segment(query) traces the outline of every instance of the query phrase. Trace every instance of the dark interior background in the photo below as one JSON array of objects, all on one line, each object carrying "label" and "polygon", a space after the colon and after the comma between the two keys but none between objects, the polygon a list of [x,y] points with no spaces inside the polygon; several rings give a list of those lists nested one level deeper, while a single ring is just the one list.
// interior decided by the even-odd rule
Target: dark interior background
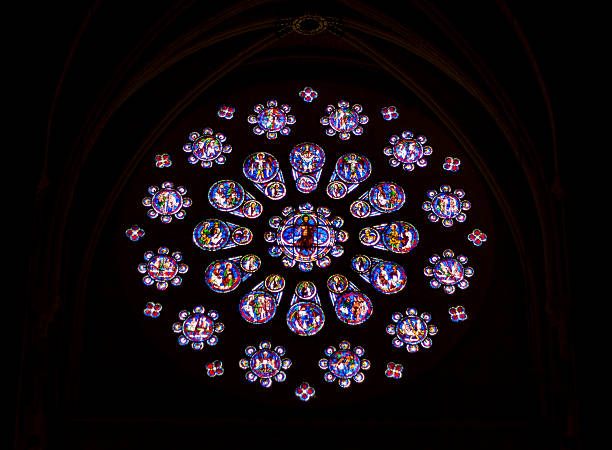
[{"label": "dark interior background", "polygon": [[[519,448],[581,448],[583,439],[575,346],[582,311],[571,303],[569,273],[574,249],[565,237],[575,232],[575,180],[569,180],[568,105],[563,88],[572,71],[564,66],[560,49],[576,45],[563,34],[571,14],[544,4],[479,2],[470,6],[421,1],[398,5],[337,2],[198,2],[122,3],[101,1],[61,9],[38,4],[35,13],[25,12],[19,73],[34,101],[28,113],[35,132],[28,161],[30,220],[33,232],[25,291],[23,338],[14,355],[17,371],[15,448],[162,448],[205,441],[251,445],[264,434],[272,445],[298,445],[307,440],[357,445],[372,437],[381,443],[412,442],[431,447]],[[342,257],[333,259],[329,270],[289,271],[268,254],[262,236],[269,217],[306,200],[344,218],[350,237]],[[397,213],[358,221],[348,213],[349,201],[332,201],[323,193],[337,157],[352,150],[372,160],[373,175],[347,198],[352,201],[378,181],[398,181],[407,193],[406,205]],[[372,365],[363,383],[344,390],[324,382],[317,364],[324,348],[343,339],[364,347]],[[285,346],[293,363],[286,381],[267,390],[247,382],[237,364],[246,346],[265,340]],[[217,309],[226,328],[217,346],[198,352],[178,346],[171,328],[180,310],[200,304]],[[409,306],[431,313],[440,330],[431,348],[412,355],[392,347],[384,329],[392,314]],[[360,327],[345,326],[334,316],[324,283],[331,272],[344,273],[373,299],[374,315]],[[290,334],[284,320],[296,282],[303,279],[316,281],[327,321],[319,335],[305,338]],[[270,272],[281,272],[288,282],[277,316],[268,324],[250,327],[237,312],[238,300]],[[182,285],[160,293],[143,285],[136,269],[145,252],[163,245],[182,252],[189,269]],[[475,272],[468,289],[449,296],[430,288],[422,272],[428,257],[447,248],[467,256]],[[262,256],[263,268],[231,294],[214,294],[204,285],[202,272],[211,260],[249,252]],[[365,225],[403,219],[417,226],[421,239],[415,251],[402,256],[357,246],[358,231]],[[408,275],[408,286],[398,295],[382,296],[350,270],[350,258],[358,252],[402,263]],[[250,227],[255,237],[251,245],[206,255],[190,241],[194,225],[210,216]],[[165,225],[147,218],[141,202],[149,186],[168,180],[186,187],[194,203],[184,220]],[[429,222],[421,207],[426,191],[443,185],[464,189],[473,206],[466,222],[448,229]],[[223,177],[236,179],[264,205],[264,214],[255,221],[214,211],[205,198],[210,185]],[[269,201],[239,171],[244,157],[261,149],[278,157],[289,193],[280,202]],[[208,126],[227,135],[233,149],[226,164],[210,170],[188,164],[181,148],[189,133]],[[434,151],[427,166],[409,173],[389,166],[382,150],[390,136],[405,130],[426,135]],[[296,191],[287,157],[291,147],[308,140],[324,147],[327,159],[317,191],[306,196]],[[342,99],[362,105],[370,119],[363,135],[345,142],[326,136],[319,120],[326,106]],[[272,141],[253,134],[246,120],[254,105],[273,98],[290,105],[297,120],[290,134]],[[332,18],[322,34],[302,35],[285,24],[307,13]],[[308,381],[318,392],[312,402],[300,403],[292,392],[300,381]],[[447,309],[458,303],[466,306],[471,319],[459,325],[449,322]],[[141,309],[152,299],[165,305],[159,320],[145,319]],[[387,361],[404,363],[404,377],[396,381],[383,376]],[[212,379],[205,375],[205,362],[223,359],[226,374]],[[465,237],[475,227],[487,232],[488,242],[474,248]],[[454,174],[440,169],[445,155],[461,158],[461,170]],[[134,223],[144,228],[147,236],[134,244],[123,233]],[[234,105],[238,112],[229,122],[215,116],[220,104]],[[304,103],[296,93],[310,85],[320,94],[313,103]],[[154,154],[171,153],[172,168],[155,169]],[[397,105],[400,119],[384,122],[379,108]],[[235,63],[232,59],[244,51],[251,53]]]}]

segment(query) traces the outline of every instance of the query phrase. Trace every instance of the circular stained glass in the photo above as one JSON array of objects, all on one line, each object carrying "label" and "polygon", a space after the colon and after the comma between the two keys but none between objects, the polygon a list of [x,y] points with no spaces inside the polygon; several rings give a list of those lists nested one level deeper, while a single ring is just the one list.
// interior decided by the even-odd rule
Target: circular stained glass
[{"label": "circular stained glass", "polygon": [[287,323],[291,331],[302,336],[308,336],[313,335],[320,331],[324,324],[325,318],[322,308],[316,304],[308,302],[297,302],[289,310],[287,316]]},{"label": "circular stained glass", "polygon": [[348,132],[354,130],[359,124],[359,114],[356,112],[348,108],[338,108],[331,113],[329,117],[329,125],[335,130],[339,132]]},{"label": "circular stained glass", "polygon": [[394,183],[380,183],[370,191],[370,202],[378,209],[383,212],[393,212],[399,210],[405,201],[405,194],[403,189],[398,185]]},{"label": "circular stained glass", "polygon": [[294,169],[306,174],[315,172],[321,169],[325,162],[325,155],[323,149],[319,146],[313,143],[303,143],[294,147],[290,155],[290,163]]},{"label": "circular stained glass", "polygon": [[158,255],[149,261],[147,268],[148,275],[156,281],[166,281],[172,279],[177,275],[179,268],[175,260],[171,257],[162,255]]},{"label": "circular stained glass", "polygon": [[244,190],[239,184],[229,180],[224,180],[214,183],[210,188],[208,196],[210,203],[218,209],[224,211],[231,211],[237,209],[241,205],[244,200]]},{"label": "circular stained glass", "polygon": [[248,294],[242,299],[239,305],[240,314],[246,321],[255,324],[262,324],[270,321],[275,314],[277,309],[275,299],[270,295],[262,291],[255,291]]},{"label": "circular stained glass", "polygon": [[288,257],[299,262],[313,262],[318,260],[325,256],[331,250],[335,243],[335,235],[329,222],[326,218],[310,213],[298,213],[286,220],[278,234],[277,242],[284,254]]},{"label": "circular stained glass", "polygon": [[425,321],[418,317],[406,317],[397,324],[396,331],[396,336],[404,342],[408,344],[417,344],[422,342],[426,339],[428,332],[428,325]]},{"label": "circular stained glass", "polygon": [[390,294],[397,293],[405,287],[406,283],[406,274],[403,268],[399,264],[387,261],[383,261],[375,266],[372,271],[371,277],[373,286],[379,291],[385,294]]},{"label": "circular stained glass", "polygon": [[178,212],[181,208],[183,204],[183,200],[181,194],[175,190],[171,189],[163,189],[153,194],[151,207],[160,215],[172,215]]},{"label": "circular stained glass", "polygon": [[243,227],[237,227],[232,233],[231,237],[234,242],[239,245],[245,245],[251,242],[253,237],[253,233],[247,228]]},{"label": "circular stained glass", "polygon": [[262,111],[257,117],[257,122],[265,131],[274,132],[280,131],[284,127],[287,122],[287,116],[281,109],[277,108],[269,108]]},{"label": "circular stained glass", "polygon": [[419,236],[415,227],[411,223],[400,221],[389,224],[382,233],[382,239],[386,247],[391,251],[397,253],[407,253],[414,249],[417,245],[419,240]]},{"label": "circular stained glass", "polygon": [[214,322],[204,314],[193,314],[185,320],[183,327],[183,333],[190,341],[201,342],[205,341],[214,333]]},{"label": "circular stained glass", "polygon": [[224,293],[234,290],[240,283],[241,279],[241,275],[239,267],[235,262],[228,260],[212,262],[205,271],[205,282],[214,292]]},{"label": "circular stained glass", "polygon": [[424,151],[423,147],[417,140],[413,139],[400,139],[393,147],[393,155],[400,161],[404,163],[415,163],[423,157]]},{"label": "circular stained glass", "polygon": [[327,188],[327,192],[330,197],[336,199],[337,199],[341,198],[345,196],[347,192],[347,188],[345,184],[342,182],[336,181],[331,183],[330,183]]},{"label": "circular stained glass", "polygon": [[364,157],[355,153],[351,153],[343,156],[337,161],[335,170],[339,178],[346,183],[360,183],[366,180],[371,173],[371,163]]},{"label": "circular stained glass", "polygon": [[276,158],[271,154],[263,152],[259,152],[251,155],[245,159],[243,166],[243,172],[247,179],[255,183],[266,183],[274,179],[279,170],[279,164]]},{"label": "circular stained glass", "polygon": [[348,324],[353,325],[359,325],[366,321],[370,316],[372,314],[373,308],[372,304],[368,297],[361,293],[357,292],[350,292],[339,297],[336,304],[336,313],[339,319]]},{"label": "circular stained glass", "polygon": [[433,200],[432,208],[435,214],[441,218],[454,218],[460,214],[462,209],[461,204],[461,200],[453,195],[443,193],[436,196]]},{"label": "circular stained glass", "polygon": [[353,352],[349,350],[338,350],[330,356],[328,368],[333,375],[339,378],[351,378],[359,372],[361,362],[359,357]]},{"label": "circular stained glass", "polygon": [[201,160],[206,161],[210,161],[214,160],[221,155],[222,151],[222,145],[220,141],[216,138],[209,136],[203,136],[196,140],[192,145],[192,151],[194,156]]},{"label": "circular stained glass", "polygon": [[437,280],[442,284],[448,286],[456,284],[462,280],[464,276],[464,269],[462,264],[458,261],[454,259],[444,259],[439,261],[434,268],[434,275]]},{"label": "circular stained glass", "polygon": [[250,364],[250,368],[253,372],[256,375],[260,378],[272,378],[281,370],[281,358],[273,351],[263,349],[260,350],[251,357]]},{"label": "circular stained glass", "polygon": [[230,234],[229,227],[222,221],[215,219],[209,219],[198,224],[194,230],[193,235],[193,242],[201,249],[212,251],[225,247],[230,238]]}]

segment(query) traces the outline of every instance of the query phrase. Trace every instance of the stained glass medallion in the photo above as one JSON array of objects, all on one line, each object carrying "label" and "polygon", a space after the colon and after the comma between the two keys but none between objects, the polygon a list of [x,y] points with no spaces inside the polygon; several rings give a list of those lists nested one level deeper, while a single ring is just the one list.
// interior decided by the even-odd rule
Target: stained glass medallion
[{"label": "stained glass medallion", "polygon": [[273,274],[268,276],[265,280],[256,285],[249,293],[242,298],[239,304],[239,310],[243,319],[249,323],[257,325],[269,322],[274,316],[282,297],[285,284],[285,280],[280,274]]},{"label": "stained glass medallion", "polygon": [[291,367],[292,363],[290,359],[282,357],[287,353],[284,347],[278,346],[273,349],[269,341],[262,341],[258,348],[249,345],[245,350],[246,358],[241,359],[239,363],[239,367],[244,370],[248,370],[246,377],[247,381],[252,382],[259,380],[261,385],[267,388],[271,386],[274,380],[278,382],[284,382],[286,378],[285,370]]},{"label": "stained glass medallion", "polygon": [[427,218],[432,222],[437,222],[441,220],[443,226],[447,227],[451,227],[455,220],[459,222],[463,222],[467,219],[465,212],[471,208],[471,203],[463,199],[465,195],[464,191],[460,189],[451,192],[451,187],[447,185],[443,185],[438,192],[434,190],[427,191],[427,196],[432,200],[423,202],[423,210],[431,212]]},{"label": "stained glass medallion", "polygon": [[325,131],[328,136],[334,136],[337,134],[341,140],[350,140],[351,134],[357,136],[363,134],[364,129],[360,125],[368,124],[368,116],[361,114],[363,109],[361,105],[355,104],[351,107],[347,101],[341,100],[337,105],[339,106],[328,105],[326,109],[327,116],[321,117],[320,122],[323,125],[328,127]]},{"label": "stained glass medallion", "polygon": [[250,277],[253,273],[257,271],[261,265],[261,259],[256,255],[251,254],[243,256],[238,256],[222,260],[213,261],[204,271],[205,277],[205,282],[210,289],[218,293],[227,293],[236,289],[240,283]]},{"label": "stained glass medallion", "polygon": [[191,347],[195,350],[202,350],[206,344],[210,346],[216,345],[218,341],[217,334],[224,330],[224,325],[217,321],[219,314],[213,310],[206,312],[204,306],[196,306],[191,313],[185,309],[179,313],[179,322],[174,323],[173,328],[174,333],[179,334],[178,343],[182,346],[191,343]]},{"label": "stained glass medallion", "polygon": [[225,143],[227,137],[221,133],[214,134],[212,128],[204,128],[202,133],[196,132],[190,133],[188,143],[184,144],[183,148],[184,152],[189,153],[188,161],[191,165],[199,163],[204,168],[209,168],[213,166],[213,163],[222,164],[226,162],[226,155],[232,151],[232,146]]},{"label": "stained glass medallion", "polygon": [[400,264],[394,262],[381,260],[381,259],[364,255],[357,255],[351,262],[352,267],[366,282],[371,283],[375,289],[384,294],[394,294],[399,292],[405,287],[407,280],[406,272]]},{"label": "stained glass medallion", "polygon": [[387,325],[386,332],[394,337],[392,341],[393,346],[397,348],[405,346],[408,353],[414,353],[418,351],[419,347],[426,348],[430,348],[432,344],[431,336],[438,334],[438,328],[430,323],[431,319],[431,315],[427,313],[423,313],[419,316],[416,309],[412,308],[407,308],[405,316],[398,312],[392,315],[393,324]]},{"label": "stained glass medallion", "polygon": [[332,346],[326,348],[324,352],[327,357],[319,360],[319,367],[324,370],[327,370],[324,375],[324,380],[331,383],[337,380],[340,387],[347,388],[351,385],[351,380],[359,383],[363,382],[365,378],[364,370],[370,369],[370,361],[362,358],[365,353],[363,348],[358,346],[353,349],[348,341],[342,341],[339,345],[339,350]]},{"label": "stained glass medallion", "polygon": [[373,311],[373,306],[371,300],[363,293],[359,291],[358,287],[347,279],[344,275],[338,274],[334,274],[328,280],[327,284],[330,298],[335,310],[336,315],[340,321],[350,325],[359,325],[365,322],[371,315]]},{"label": "stained glass medallion", "polygon": [[268,198],[274,200],[278,200],[284,197],[286,193],[286,187],[284,183],[284,178],[277,159],[271,154],[263,152],[259,152],[253,154],[246,158],[243,164],[243,173],[245,177],[254,183],[257,188]]},{"label": "stained glass medallion", "polygon": [[160,189],[156,186],[151,186],[148,190],[152,197],[145,197],[142,202],[143,206],[150,207],[146,214],[152,219],[159,217],[162,223],[170,223],[173,217],[179,219],[183,219],[186,214],[185,209],[192,205],[192,200],[184,195],[188,192],[182,185],[175,188],[172,182],[163,182]]},{"label": "stained glass medallion", "polygon": [[144,284],[148,286],[155,285],[158,290],[166,290],[170,284],[177,286],[182,283],[182,279],[180,275],[188,272],[188,265],[179,262],[182,260],[182,254],[177,251],[170,254],[170,250],[166,247],[159,247],[157,254],[152,251],[147,251],[144,256],[145,263],[138,265],[138,271],[145,275],[142,280]]},{"label": "stained glass medallion", "polygon": [[350,209],[352,215],[357,218],[365,218],[375,216],[386,213],[391,213],[399,210],[404,205],[406,198],[405,192],[401,186],[393,182],[382,182],[377,184],[351,204]]},{"label": "stained glass medallion", "polygon": [[252,219],[259,217],[263,211],[263,205],[258,201],[237,182],[230,180],[222,180],[213,184],[209,189],[208,198],[209,202],[212,206],[220,211],[229,213],[241,217]]},{"label": "stained glass medallion", "polygon": [[435,266],[425,266],[424,273],[427,277],[431,277],[430,286],[435,289],[442,287],[447,294],[453,294],[458,286],[461,289],[466,289],[469,285],[467,278],[473,277],[474,269],[470,267],[464,267],[469,259],[463,255],[458,255],[457,258],[452,250],[448,249],[443,252],[442,257],[436,254],[432,255],[428,260]]},{"label": "stained glass medallion", "polygon": [[310,336],[319,332],[323,327],[325,322],[325,318],[318,293],[315,284],[309,281],[301,281],[296,286],[294,295],[291,302],[291,306],[287,314],[287,325],[291,331],[301,336]]},{"label": "stained glass medallion", "polygon": [[283,217],[273,216],[269,221],[269,225],[274,229],[264,234],[264,238],[267,242],[275,244],[268,251],[274,257],[281,257],[284,267],[292,267],[297,264],[299,269],[303,271],[310,271],[316,265],[321,268],[328,267],[331,263],[330,256],[337,257],[341,256],[344,251],[340,244],[348,240],[348,233],[340,229],[344,222],[341,217],[329,218],[331,211],[325,207],[320,207],[316,211],[310,203],[303,203],[296,212],[291,206],[283,209]]},{"label": "stained glass medallion", "polygon": [[355,189],[364,181],[369,177],[372,171],[372,167],[370,161],[364,156],[354,153],[350,153],[340,157],[336,163],[334,171],[327,187],[327,193],[330,198],[334,199],[338,199],[342,198]]},{"label": "stained glass medallion", "polygon": [[291,109],[288,105],[284,104],[279,107],[277,100],[269,100],[264,108],[260,103],[253,108],[256,114],[248,116],[248,123],[256,125],[253,129],[253,133],[260,135],[265,133],[268,139],[276,139],[279,133],[282,135],[287,135],[291,132],[289,126],[296,122],[295,116],[288,114]]},{"label": "stained glass medallion", "polygon": [[363,245],[382,250],[386,250],[395,253],[407,253],[413,250],[417,246],[419,239],[419,234],[415,227],[410,223],[403,221],[395,221],[388,224],[385,223],[364,228],[360,231],[359,240]]},{"label": "stained glass medallion", "polygon": [[290,163],[292,167],[292,174],[296,184],[296,188],[303,193],[308,193],[314,191],[317,187],[321,174],[321,170],[325,162],[325,155],[324,151],[319,145],[312,143],[301,143],[293,148],[290,154]]},{"label": "stained glass medallion", "polygon": [[384,148],[384,154],[390,157],[389,164],[393,167],[397,167],[401,165],[404,170],[411,171],[416,167],[424,167],[428,164],[426,157],[433,153],[432,147],[423,145],[427,142],[426,137],[421,135],[414,137],[413,133],[407,130],[402,132],[401,137],[393,134],[389,139],[390,146]]},{"label": "stained glass medallion", "polygon": [[253,240],[253,234],[250,229],[217,219],[208,219],[199,223],[195,228],[193,232],[193,241],[196,246],[204,250],[215,251],[234,247],[240,245],[247,245]]}]

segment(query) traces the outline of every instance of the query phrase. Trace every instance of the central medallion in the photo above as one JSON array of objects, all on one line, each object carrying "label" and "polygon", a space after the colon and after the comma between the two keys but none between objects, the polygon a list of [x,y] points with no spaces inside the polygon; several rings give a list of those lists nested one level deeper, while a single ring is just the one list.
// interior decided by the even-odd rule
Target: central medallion
[{"label": "central medallion", "polygon": [[292,206],[285,207],[282,212],[284,217],[276,216],[270,218],[269,224],[274,230],[265,232],[264,237],[267,242],[275,244],[268,251],[274,257],[281,257],[284,267],[292,267],[297,264],[299,269],[303,271],[310,271],[316,265],[321,268],[327,268],[331,263],[330,256],[339,257],[344,251],[340,244],[348,239],[348,233],[340,229],[344,222],[342,218],[337,216],[330,219],[331,211],[325,207],[314,208],[309,202],[299,206],[297,212]]}]

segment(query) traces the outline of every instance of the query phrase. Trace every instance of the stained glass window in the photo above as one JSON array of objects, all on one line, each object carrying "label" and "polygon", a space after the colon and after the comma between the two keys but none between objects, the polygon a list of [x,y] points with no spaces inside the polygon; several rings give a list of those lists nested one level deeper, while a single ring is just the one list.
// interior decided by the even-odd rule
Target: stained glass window
[{"label": "stained glass window", "polygon": [[[120,229],[131,247],[142,245],[145,262],[134,262],[145,286],[156,286],[158,297],[142,296],[140,311],[149,327],[171,320],[166,335],[177,334],[175,346],[192,348],[205,356],[200,371],[209,383],[229,383],[238,374],[247,387],[257,384],[270,389],[258,390],[263,396],[287,384],[287,401],[313,402],[352,386],[350,394],[371,383],[400,384],[411,377],[415,354],[435,354],[438,340],[448,347],[449,334],[473,321],[469,296],[461,294],[478,279],[468,259],[488,238],[480,229],[478,203],[472,212],[462,173],[470,171],[468,163],[456,157],[441,156],[428,129],[418,132],[398,114],[399,106],[349,102],[325,89],[295,87],[292,97],[268,93],[274,99],[254,106],[249,101],[211,104],[207,121],[198,131],[185,130],[185,141],[156,152],[154,169],[163,167],[173,182],[153,177],[140,187],[140,214]],[[188,283],[190,296],[175,292]],[[370,120],[364,111],[382,111]]]}]

